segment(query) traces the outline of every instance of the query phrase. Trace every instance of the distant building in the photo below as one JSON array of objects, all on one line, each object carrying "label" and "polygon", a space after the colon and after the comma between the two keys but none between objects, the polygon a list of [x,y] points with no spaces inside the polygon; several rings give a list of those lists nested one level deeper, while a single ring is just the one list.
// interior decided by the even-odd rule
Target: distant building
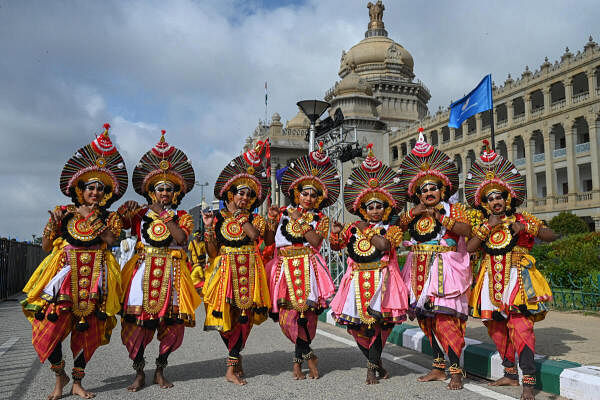
[{"label": "distant building", "polygon": [[[547,58],[536,71],[530,71],[528,66],[518,79],[508,77],[502,86],[493,88],[496,151],[511,160],[526,178],[528,199],[523,208],[547,221],[562,211],[570,211],[585,219],[592,228],[600,232],[600,80],[600,47],[590,37],[583,49],[575,54],[566,49],[560,60],[550,63]],[[430,91],[413,74],[414,61],[410,53],[402,46],[389,38],[383,23],[383,4],[379,1],[370,8],[370,20],[364,39],[342,54],[338,73],[341,80],[325,93],[324,99],[331,103],[330,114],[340,107],[345,117],[345,127],[356,127],[360,145],[372,143],[377,157],[397,168],[416,140],[418,126],[424,126],[427,141],[454,158],[460,173],[460,183],[464,184],[465,173],[481,152],[483,139],[490,137],[490,112],[481,113],[464,122],[460,129],[448,128],[449,111],[440,109],[432,116],[427,109]],[[283,204],[282,196],[275,181],[275,171],[306,152],[307,144],[304,140],[309,123],[300,111],[284,128],[279,114],[274,113],[269,127],[260,122],[252,136],[247,139],[246,147],[269,136],[272,143],[272,183],[274,203]],[[346,177],[354,163],[344,163],[342,175]],[[464,200],[461,186],[460,197]]]}]

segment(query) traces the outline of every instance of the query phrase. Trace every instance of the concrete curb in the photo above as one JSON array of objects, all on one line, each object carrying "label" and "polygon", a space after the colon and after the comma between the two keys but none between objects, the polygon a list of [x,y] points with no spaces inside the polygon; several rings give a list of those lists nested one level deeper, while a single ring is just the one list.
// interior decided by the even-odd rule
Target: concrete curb
[{"label": "concrete curb", "polygon": [[[597,399],[600,392],[600,367],[592,366],[583,366],[579,363],[563,360],[551,360],[545,356],[535,354],[535,361],[537,368],[537,383],[536,388],[545,392],[557,394],[570,399],[585,400]],[[503,369],[499,355],[494,345],[465,337],[466,345],[461,356],[461,366],[470,374],[493,380],[503,377]],[[419,327],[408,323],[404,323],[394,327],[389,337],[388,342],[419,352],[432,355],[432,350],[429,342]],[[336,323],[331,314],[331,310],[327,310],[319,315],[319,320],[332,325],[343,326]],[[519,370],[519,376],[523,373]]]}]

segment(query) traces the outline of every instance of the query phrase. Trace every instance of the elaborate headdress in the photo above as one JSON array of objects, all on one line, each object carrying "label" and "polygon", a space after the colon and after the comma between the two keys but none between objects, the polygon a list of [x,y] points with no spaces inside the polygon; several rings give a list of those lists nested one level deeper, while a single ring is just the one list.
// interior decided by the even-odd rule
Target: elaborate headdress
[{"label": "elaborate headdress", "polygon": [[299,200],[298,196],[300,192],[299,188],[304,188],[309,187],[314,189],[319,193],[317,199],[315,208],[320,209],[324,208],[334,203],[339,195],[340,189],[340,184],[338,172],[323,149],[323,142],[320,142],[318,150],[312,152],[307,156],[303,156],[293,161],[283,175],[281,185],[283,193],[291,199],[297,204]]},{"label": "elaborate headdress", "polygon": [[487,197],[491,193],[495,191],[508,193],[507,204],[509,206],[516,207],[523,203],[526,197],[526,192],[525,181],[516,168],[511,162],[496,153],[490,149],[488,140],[483,141],[485,148],[483,154],[472,165],[465,179],[465,196],[468,203],[473,207],[482,206],[482,199]]},{"label": "elaborate headdress", "polygon": [[442,185],[444,195],[443,199],[447,199],[458,190],[459,181],[457,168],[454,162],[444,153],[436,149],[430,144],[426,143],[423,134],[423,128],[418,128],[419,136],[415,146],[402,162],[400,166],[400,185],[406,188],[409,199],[415,195],[416,191],[424,185],[429,183]]},{"label": "elaborate headdress", "polygon": [[142,157],[136,166],[133,172],[132,183],[134,188],[137,193],[145,197],[149,202],[155,200],[154,187],[162,182],[167,183],[171,183],[174,187],[173,205],[178,205],[185,194],[193,189],[195,181],[195,176],[193,168],[185,153],[165,141],[165,135],[166,131],[162,129],[160,141],[145,154]]},{"label": "elaborate headdress", "polygon": [[60,176],[59,182],[61,191],[67,196],[72,198],[74,202],[79,204],[83,203],[82,191],[85,184],[97,181],[102,183],[104,187],[104,194],[99,203],[100,207],[106,208],[124,195],[128,185],[128,175],[123,159],[111,141],[108,132],[110,126],[107,122],[104,126],[104,132],[89,144],[79,149],[66,163]]},{"label": "elaborate headdress", "polygon": [[214,189],[214,194],[216,198],[225,201],[231,201],[230,195],[231,195],[230,189],[235,188],[240,189],[246,187],[251,189],[256,195],[256,199],[249,207],[253,209],[261,205],[270,193],[270,184],[266,168],[263,162],[263,158],[267,151],[268,143],[259,141],[254,148],[237,157],[227,164],[220,174],[216,182]]},{"label": "elaborate headdress", "polygon": [[372,144],[367,145],[368,152],[368,156],[359,166],[353,169],[344,187],[344,203],[347,210],[351,213],[361,217],[367,220],[366,209],[360,205],[367,205],[372,201],[378,201],[387,205],[384,212],[383,221],[387,220],[392,212],[396,212],[404,205],[405,199],[404,192],[400,184],[400,176],[388,166],[384,164],[374,156],[372,149]]}]

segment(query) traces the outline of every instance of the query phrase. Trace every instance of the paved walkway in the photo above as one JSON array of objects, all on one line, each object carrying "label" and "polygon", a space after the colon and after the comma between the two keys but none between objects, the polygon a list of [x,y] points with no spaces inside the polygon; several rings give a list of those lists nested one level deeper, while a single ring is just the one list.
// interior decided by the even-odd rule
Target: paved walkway
[{"label": "paved walkway", "polygon": [[[580,312],[566,312],[550,311],[544,320],[535,324],[534,330],[536,335],[536,353],[548,356],[550,359],[571,361],[586,365],[600,366],[600,348],[597,341],[600,336],[600,314],[592,314]],[[485,343],[493,343],[488,335],[487,330],[480,320],[470,318],[467,324],[466,337],[479,340]]]}]

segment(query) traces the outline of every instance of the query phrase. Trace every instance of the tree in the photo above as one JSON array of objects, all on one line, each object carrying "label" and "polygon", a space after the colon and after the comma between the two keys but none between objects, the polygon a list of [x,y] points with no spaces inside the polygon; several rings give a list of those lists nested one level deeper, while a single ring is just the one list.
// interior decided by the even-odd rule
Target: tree
[{"label": "tree", "polygon": [[562,236],[570,235],[573,234],[589,232],[589,228],[585,221],[579,217],[571,213],[567,212],[562,212],[550,220],[549,226],[551,229]]}]

